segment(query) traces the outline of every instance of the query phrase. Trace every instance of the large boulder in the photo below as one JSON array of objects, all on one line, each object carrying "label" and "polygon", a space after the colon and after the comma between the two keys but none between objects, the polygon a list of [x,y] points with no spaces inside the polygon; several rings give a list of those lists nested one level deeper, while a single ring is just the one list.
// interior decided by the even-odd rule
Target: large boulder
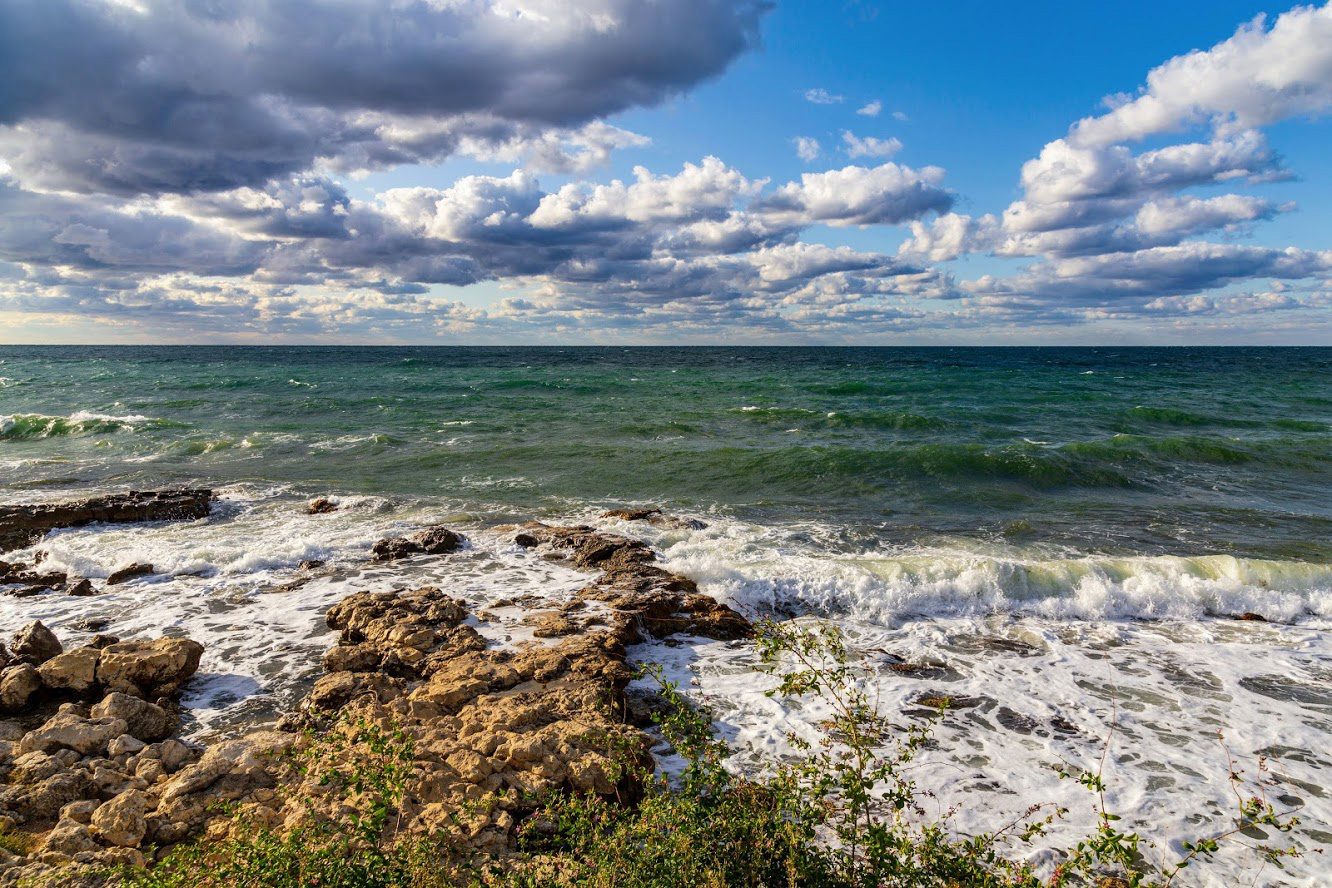
[{"label": "large boulder", "polygon": [[38,669],[43,683],[48,689],[68,691],[79,694],[88,693],[97,683],[97,669],[100,653],[96,648],[83,647],[54,656],[45,662]]},{"label": "large boulder", "polygon": [[25,706],[32,694],[42,686],[42,680],[39,671],[29,664],[22,663],[3,670],[0,674],[0,711],[14,712]]},{"label": "large boulder", "polygon": [[168,736],[172,727],[172,719],[164,709],[150,702],[118,692],[111,692],[102,701],[92,708],[91,714],[94,718],[123,720],[127,726],[127,733],[133,737],[146,742],[160,741]]},{"label": "large boulder", "polygon": [[98,681],[109,690],[127,693],[133,696],[146,696],[151,694],[168,695],[177,691],[180,685],[196,672],[204,649],[197,641],[181,638],[161,638],[149,641],[128,641],[116,643],[102,649],[97,670]]},{"label": "large boulder", "polygon": [[50,753],[62,749],[71,749],[83,756],[104,755],[111,740],[127,732],[127,723],[121,718],[104,718],[86,719],[72,712],[62,711],[53,716],[39,728],[27,734],[20,742],[20,749],[25,752],[38,751]]},{"label": "large boulder", "polygon": [[118,795],[96,809],[91,818],[91,830],[96,837],[107,844],[123,847],[137,846],[142,840],[147,830],[146,814],[147,801],[143,791],[129,790]]},{"label": "large boulder", "polygon": [[10,646],[11,656],[16,660],[38,666],[63,652],[63,647],[54,634],[41,621],[34,621],[19,630]]}]

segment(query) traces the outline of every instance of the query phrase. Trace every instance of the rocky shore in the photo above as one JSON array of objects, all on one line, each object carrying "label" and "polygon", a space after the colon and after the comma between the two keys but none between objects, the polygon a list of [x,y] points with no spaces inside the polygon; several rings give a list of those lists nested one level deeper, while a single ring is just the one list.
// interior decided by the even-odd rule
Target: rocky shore
[{"label": "rocky shore", "polygon": [[[589,792],[620,801],[631,801],[638,789],[618,761],[649,756],[642,705],[624,693],[631,677],[625,647],[646,637],[685,633],[723,639],[744,638],[752,631],[744,617],[699,592],[692,581],[655,565],[656,553],[640,541],[592,529],[531,523],[499,529],[515,543],[594,574],[576,596],[554,603],[523,597],[534,641],[498,648],[473,627],[490,617],[433,586],[398,592],[357,592],[327,610],[326,621],[340,636],[323,658],[325,673],[298,707],[274,725],[206,748],[175,738],[178,691],[198,667],[203,646],[183,638],[124,640],[102,635],[70,651],[41,623],[30,624],[0,651],[0,871],[0,884],[101,885],[115,866],[150,866],[182,841],[225,834],[237,822],[227,809],[274,828],[293,828],[310,818],[333,817],[340,802],[296,763],[299,751],[353,721],[403,733],[412,748],[409,779],[395,826],[400,834],[436,836],[485,854],[502,854],[514,846],[517,826],[540,812],[540,799],[550,791]],[[446,558],[466,541],[448,528],[436,527],[374,544],[369,559]],[[143,514],[163,503],[159,518],[193,517],[212,494],[197,490],[182,498],[137,494],[100,514]],[[0,528],[29,540],[45,518],[16,517],[13,507],[0,515]],[[338,752],[347,765],[373,752],[351,741]],[[625,520],[674,521],[650,509],[615,515]],[[69,521],[80,513],[53,507],[47,513]]]}]

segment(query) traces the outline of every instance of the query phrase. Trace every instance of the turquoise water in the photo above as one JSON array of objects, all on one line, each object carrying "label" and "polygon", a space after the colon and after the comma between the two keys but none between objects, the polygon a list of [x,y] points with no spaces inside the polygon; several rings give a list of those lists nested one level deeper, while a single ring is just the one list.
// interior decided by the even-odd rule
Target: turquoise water
[{"label": "turquoise water", "polygon": [[0,347],[0,495],[8,500],[104,487],[273,482],[299,495],[331,493],[437,498],[459,510],[558,513],[584,505],[651,502],[675,510],[718,513],[761,524],[817,521],[830,545],[859,549],[969,539],[1074,553],[1115,555],[1212,554],[1322,562],[1332,560],[1332,349],[594,348],[146,348]]}]

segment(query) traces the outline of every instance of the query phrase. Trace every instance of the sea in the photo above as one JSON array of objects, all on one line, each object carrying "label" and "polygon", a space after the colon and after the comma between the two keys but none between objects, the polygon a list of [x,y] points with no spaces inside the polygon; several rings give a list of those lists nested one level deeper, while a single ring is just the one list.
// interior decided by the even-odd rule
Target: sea
[{"label": "sea", "polygon": [[[960,836],[997,828],[1035,805],[1068,809],[1045,838],[1011,852],[1048,867],[1052,848],[1095,825],[1097,798],[1065,775],[1101,770],[1107,808],[1145,836],[1144,854],[1164,862],[1182,856],[1182,842],[1233,828],[1239,789],[1301,818],[1288,837],[1252,829],[1241,837],[1251,847],[1284,840],[1304,855],[1277,865],[1237,845],[1183,884],[1332,885],[1332,712],[1332,348],[0,347],[0,503],[31,503],[130,489],[211,486],[221,499],[207,520],[59,530],[14,560],[44,552],[44,565],[96,579],[134,560],[153,564],[156,574],[90,598],[0,596],[0,638],[39,618],[68,642],[103,629],[123,637],[185,633],[208,646],[200,673],[185,697],[187,733],[202,740],[269,722],[310,688],[331,638],[322,611],[352,591],[434,584],[480,608],[504,598],[571,595],[588,576],[514,546],[502,526],[516,522],[585,523],[648,540],[670,568],[749,616],[831,622],[843,630],[884,712],[899,728],[928,723],[933,740],[911,772],[927,806]],[[737,768],[757,770],[795,752],[791,737],[815,737],[826,711],[818,701],[780,701],[749,644],[688,638],[647,643],[632,650],[712,708]],[[464,553],[393,567],[366,561],[374,540],[443,521],[469,537]],[[655,507],[706,526],[657,526],[600,517],[618,506]],[[341,505],[332,515],[305,515],[303,504],[322,495]],[[305,559],[328,563],[314,580],[294,585]],[[494,643],[531,643],[515,622]],[[927,703],[943,695],[952,705],[940,716]]]}]

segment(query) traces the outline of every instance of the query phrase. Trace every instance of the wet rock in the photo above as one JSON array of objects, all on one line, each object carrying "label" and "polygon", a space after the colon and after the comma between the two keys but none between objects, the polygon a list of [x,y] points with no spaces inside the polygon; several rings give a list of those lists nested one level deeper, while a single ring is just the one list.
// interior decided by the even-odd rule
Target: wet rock
[{"label": "wet rock", "polygon": [[304,571],[311,571],[319,568],[325,566],[326,561],[315,559],[301,561],[298,567],[299,570]]},{"label": "wet rock", "polygon": [[24,707],[30,698],[42,685],[40,673],[30,664],[22,663],[6,668],[0,675],[0,711],[14,712]]},{"label": "wet rock", "polygon": [[566,636],[578,631],[578,625],[563,615],[557,612],[531,615],[536,623],[532,634],[539,638],[549,638]]},{"label": "wet rock", "polygon": [[695,519],[681,518],[664,514],[659,508],[624,508],[608,510],[602,514],[602,518],[612,518],[627,521],[644,521],[655,526],[661,526],[675,529],[694,530],[706,529],[707,524]]},{"label": "wet rock", "polygon": [[34,543],[51,530],[100,522],[119,523],[202,518],[208,516],[213,499],[212,491],[201,489],[181,489],[155,492],[137,492],[97,497],[71,502],[0,507],[0,551],[19,549]]},{"label": "wet rock", "polygon": [[124,847],[132,847],[138,845],[145,835],[147,828],[145,815],[147,808],[146,798],[141,791],[129,790],[118,795],[96,809],[91,818],[91,832],[104,843]]},{"label": "wet rock", "polygon": [[602,518],[612,518],[627,521],[639,521],[662,515],[662,510],[655,508],[621,508],[606,511],[602,513]]},{"label": "wet rock", "polygon": [[133,578],[152,574],[156,571],[151,563],[137,563],[137,562],[113,571],[106,579],[106,586],[119,585]]},{"label": "wet rock", "polygon": [[38,666],[61,653],[64,649],[54,634],[39,620],[25,626],[15,635],[10,647],[11,656],[16,660]]},{"label": "wet rock", "polygon": [[66,586],[66,594],[78,597],[85,597],[95,595],[96,591],[91,582],[86,578],[80,578]]},{"label": "wet rock", "polygon": [[162,638],[149,641],[128,641],[111,644],[102,650],[98,668],[98,679],[106,688],[127,693],[133,696],[158,695],[169,695],[176,692],[181,684],[196,672],[204,649],[202,645],[190,639],[176,638]]},{"label": "wet rock", "polygon": [[339,509],[339,505],[328,498],[324,497],[319,497],[312,500],[307,504],[306,513],[310,515],[326,514],[334,512]]},{"label": "wet rock", "polygon": [[91,715],[98,719],[121,719],[127,724],[127,733],[140,740],[150,742],[158,741],[167,738],[172,726],[172,719],[164,709],[152,703],[122,693],[111,692],[102,701],[92,708]]},{"label": "wet rock", "polygon": [[97,667],[100,656],[96,648],[82,647],[55,656],[43,663],[38,669],[43,683],[49,689],[67,691],[79,694],[87,693],[95,686],[97,678]]},{"label": "wet rock", "polygon": [[1267,618],[1255,612],[1248,612],[1235,616],[1234,619],[1242,621],[1263,622],[1268,622]]},{"label": "wet rock", "polygon": [[421,554],[446,554],[454,551],[461,547],[463,540],[461,536],[444,527],[433,527],[410,536],[383,539],[375,543],[371,550],[375,561],[386,561]]}]

